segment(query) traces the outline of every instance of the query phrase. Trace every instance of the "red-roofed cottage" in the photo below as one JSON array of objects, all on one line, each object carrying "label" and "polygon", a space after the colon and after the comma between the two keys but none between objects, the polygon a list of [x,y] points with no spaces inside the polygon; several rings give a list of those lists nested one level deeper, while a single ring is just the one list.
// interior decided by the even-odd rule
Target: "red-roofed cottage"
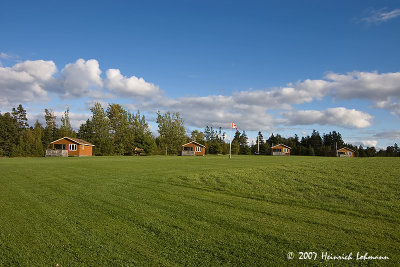
[{"label": "red-roofed cottage", "polygon": [[346,147],[344,147],[342,148],[337,150],[337,156],[340,157],[354,157],[355,155],[355,151],[350,149]]},{"label": "red-roofed cottage", "polygon": [[81,139],[68,137],[64,137],[59,139],[52,142],[51,141],[52,147],[52,149],[50,149],[46,150],[46,156],[79,156],[77,157],[84,156],[92,156],[92,149],[94,145],[88,142]]},{"label": "red-roofed cottage", "polygon": [[275,156],[280,155],[290,155],[291,149],[292,148],[288,146],[283,144],[277,144],[279,145],[272,146],[271,149],[271,155]]},{"label": "red-roofed cottage", "polygon": [[182,149],[181,154],[183,156],[204,156],[205,154],[205,148],[207,148],[203,145],[194,141],[193,141],[186,144],[182,145]]}]

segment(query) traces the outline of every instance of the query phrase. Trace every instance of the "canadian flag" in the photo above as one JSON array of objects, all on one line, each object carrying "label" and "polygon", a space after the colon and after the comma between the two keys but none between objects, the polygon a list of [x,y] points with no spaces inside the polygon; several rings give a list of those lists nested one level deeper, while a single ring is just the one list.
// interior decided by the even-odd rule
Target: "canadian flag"
[{"label": "canadian flag", "polygon": [[237,127],[235,123],[231,122],[231,128],[236,128],[237,130]]}]

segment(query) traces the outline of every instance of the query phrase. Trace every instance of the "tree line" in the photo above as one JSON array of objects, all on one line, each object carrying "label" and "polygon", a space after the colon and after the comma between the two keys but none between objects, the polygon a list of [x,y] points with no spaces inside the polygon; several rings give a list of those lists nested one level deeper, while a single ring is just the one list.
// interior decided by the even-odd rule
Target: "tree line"
[{"label": "tree line", "polygon": [[26,111],[21,105],[4,114],[0,113],[0,156],[17,157],[29,157],[44,156],[45,150],[51,148],[51,142],[63,137],[74,137],[82,139],[95,145],[93,152],[94,155],[134,155],[137,147],[146,155],[167,153],[168,154],[177,154],[183,144],[187,139],[183,121],[179,113],[157,113],[157,120],[159,133],[159,137],[155,138],[152,133],[144,115],[141,115],[139,111],[136,113],[132,113],[126,110],[119,104],[109,104],[105,110],[100,103],[95,103],[90,109],[91,113],[91,117],[81,124],[78,131],[75,131],[71,125],[69,111],[68,107],[61,117],[61,125],[57,125],[57,118],[52,110],[44,109],[44,119],[45,123],[43,126],[37,119],[33,126],[29,126]]},{"label": "tree line", "polygon": [[[232,154],[241,155],[248,155],[252,154],[261,155],[271,155],[270,148],[275,145],[282,144],[291,147],[291,155],[316,156],[336,156],[336,150],[345,147],[351,149],[355,152],[355,156],[360,157],[388,156],[393,157],[400,156],[400,149],[396,142],[393,146],[389,146],[385,149],[380,149],[378,152],[375,147],[369,147],[357,146],[350,144],[344,142],[340,133],[335,131],[330,132],[322,135],[317,131],[313,130],[312,134],[305,136],[300,139],[296,133],[293,137],[285,138],[278,134],[274,135],[273,132],[266,141],[261,132],[258,132],[256,141],[249,145],[247,136],[245,131],[241,132],[237,130],[233,133],[231,148]],[[206,146],[206,153],[211,154],[229,154],[229,138],[225,132],[222,132],[222,128],[216,130],[211,127],[206,126],[203,132],[196,130],[191,133],[190,140],[193,140]]]},{"label": "tree line", "polygon": [[26,111],[21,105],[4,114],[0,113],[0,156],[17,157],[39,157],[44,156],[45,150],[51,148],[50,142],[66,136],[76,137],[95,144],[93,155],[135,155],[135,148],[140,148],[143,154],[149,155],[154,154],[177,155],[182,148],[182,144],[193,141],[206,145],[206,154],[229,154],[229,139],[232,138],[231,149],[233,155],[248,155],[252,154],[265,155],[270,154],[270,149],[273,145],[284,144],[292,148],[291,155],[327,156],[336,156],[336,148],[347,147],[355,151],[355,155],[362,157],[385,156],[400,156],[400,150],[397,144],[377,151],[375,147],[369,147],[355,146],[344,142],[340,133],[335,131],[330,132],[321,136],[319,132],[314,130],[312,134],[301,138],[297,136],[285,138],[278,134],[271,134],[266,141],[260,131],[257,136],[257,142],[249,144],[246,132],[235,131],[232,137],[223,132],[221,127],[216,130],[206,125],[204,131],[194,130],[187,136],[183,119],[177,112],[157,113],[157,120],[159,136],[155,137],[152,133],[144,115],[139,112],[135,113],[126,110],[119,104],[109,104],[105,110],[100,103],[95,103],[90,109],[91,117],[81,124],[78,131],[75,131],[71,125],[68,107],[60,119],[61,125],[57,125],[57,118],[52,110],[44,109],[44,126],[37,119],[33,126],[29,126]]}]

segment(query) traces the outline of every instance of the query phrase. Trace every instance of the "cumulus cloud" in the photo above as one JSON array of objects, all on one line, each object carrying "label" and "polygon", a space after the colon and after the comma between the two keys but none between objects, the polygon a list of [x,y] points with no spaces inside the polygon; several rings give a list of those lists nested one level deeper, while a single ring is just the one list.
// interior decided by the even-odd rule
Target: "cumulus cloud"
[{"label": "cumulus cloud", "polygon": [[376,147],[378,143],[378,141],[374,140],[360,140],[362,141],[348,142],[350,143],[357,146],[361,146],[360,145],[364,147]]},{"label": "cumulus cloud", "polygon": [[12,67],[0,67],[0,103],[1,107],[6,108],[14,104],[39,100],[46,100],[48,95],[46,89],[47,84],[52,78],[57,69],[53,61],[48,61],[39,60],[35,61],[27,61],[17,64]]},{"label": "cumulus cloud", "polygon": [[146,82],[143,78],[139,78],[135,76],[127,77],[122,75],[119,69],[108,69],[106,73],[106,78],[104,82],[106,88],[112,92],[122,96],[133,97],[154,97],[160,94],[161,92],[158,86],[157,86],[152,83]]},{"label": "cumulus cloud", "polygon": [[329,108],[325,110],[321,111],[317,110],[309,110],[291,111],[282,113],[283,117],[286,119],[285,124],[290,125],[309,125],[313,124],[326,125],[334,125],[347,128],[363,128],[371,126],[373,117],[367,113],[353,109],[347,109],[343,107],[339,107],[335,108]]},{"label": "cumulus cloud", "polygon": [[293,104],[299,104],[312,101],[316,99],[322,99],[330,89],[329,82],[322,80],[307,80],[294,84],[290,84],[286,87],[269,90],[252,90],[237,92],[230,96],[218,95],[214,95],[203,97],[184,97],[173,99],[165,97],[156,101],[152,101],[140,104],[140,107],[149,110],[156,111],[156,109],[177,111],[181,113],[190,125],[196,127],[203,127],[206,125],[216,127],[228,127],[229,122],[233,121],[237,124],[239,128],[247,130],[270,130],[283,121],[275,118],[272,114],[268,113],[268,110],[274,110],[291,109]]},{"label": "cumulus cloud", "polygon": [[29,60],[16,64],[12,67],[0,67],[0,106],[6,107],[20,103],[44,101],[48,99],[48,92],[55,92],[65,97],[78,97],[87,96],[95,98],[101,96],[105,96],[100,91],[95,89],[102,87],[101,71],[96,60],[87,60],[79,59],[74,63],[67,64],[56,79],[57,68],[54,62],[41,60],[31,61]]},{"label": "cumulus cloud", "polygon": [[[140,106],[148,109],[150,107],[176,111],[180,111],[193,126],[202,127],[208,123],[213,126],[218,126],[224,121],[238,121],[249,130],[268,130],[275,125],[281,123],[292,125],[305,125],[309,124],[332,125],[350,128],[363,128],[371,126],[373,117],[367,113],[358,110],[341,107],[322,110],[309,110],[297,111],[293,110],[293,105],[305,103],[323,99],[327,94],[340,99],[365,99],[371,101],[374,107],[390,110],[393,114],[400,115],[400,104],[396,101],[400,96],[400,73],[354,72],[345,74],[327,73],[322,80],[307,80],[288,85],[282,88],[275,88],[271,90],[248,90],[234,93],[230,96],[184,97],[175,99],[165,98],[160,101],[154,101]],[[276,119],[267,112],[273,110],[286,110],[290,110],[283,113],[283,120]]]},{"label": "cumulus cloud", "polygon": [[336,97],[343,99],[352,99],[357,98],[368,99],[378,101],[386,100],[390,97],[395,97],[400,98],[400,72],[394,73],[386,73],[380,74],[376,72],[349,72],[351,73],[344,74],[328,73],[324,78],[330,81],[330,86],[332,89],[332,94]]},{"label": "cumulus cloud", "polygon": [[396,115],[400,117],[400,102],[397,102],[389,98],[389,100],[381,101],[376,102],[375,107],[388,110],[392,113],[390,114]]},{"label": "cumulus cloud", "polygon": [[373,137],[380,139],[391,139],[396,140],[400,139],[400,130],[392,130],[394,131],[390,131],[380,132],[374,135]]},{"label": "cumulus cloud", "polygon": [[202,128],[206,126],[229,128],[229,122],[234,121],[240,129],[249,130],[269,130],[273,123],[274,119],[272,115],[267,113],[265,107],[261,107],[257,105],[252,105],[240,103],[232,96],[228,96],[216,95],[218,96],[196,97],[184,97],[175,99],[167,98],[161,100],[157,102],[143,103],[140,107],[145,110],[156,111],[159,109],[162,111],[173,111],[178,112],[183,115],[185,122],[191,126]]},{"label": "cumulus cloud", "polygon": [[9,59],[13,57],[3,52],[1,52],[0,55],[0,59]]},{"label": "cumulus cloud", "polygon": [[41,81],[45,82],[50,80],[56,72],[57,68],[54,62],[52,61],[48,61],[40,60],[32,61],[28,60],[14,65],[12,69],[18,72],[23,72],[27,73],[38,80]]},{"label": "cumulus cloud", "polygon": [[[332,96],[338,99],[363,99],[371,101],[373,107],[389,110],[393,114],[400,116],[400,73],[354,72],[344,74],[328,73],[322,79],[312,80],[308,79],[294,83],[289,83],[285,87],[259,90],[247,90],[234,93],[230,95],[213,95],[201,97],[192,96],[188,97],[172,98],[165,96],[162,90],[156,85],[136,76],[123,76],[119,69],[107,69],[104,78],[100,77],[102,73],[98,61],[94,59],[86,60],[78,58],[77,62],[67,64],[59,73],[54,62],[41,60],[20,62],[12,67],[0,67],[0,104],[2,109],[20,103],[47,100],[50,92],[68,98],[75,98],[86,97],[89,104],[95,101],[104,101],[111,98],[115,99],[128,98],[132,99],[131,106],[144,111],[175,111],[181,113],[189,126],[202,127],[206,125],[217,127],[226,125],[231,121],[236,122],[241,129],[250,130],[270,130],[277,125],[305,125],[309,124],[334,125],[351,128],[362,128],[370,126],[372,121],[372,116],[367,113],[358,110],[341,107],[322,110],[305,110],[295,111],[295,105],[321,100],[327,96]],[[283,119],[276,119],[271,113],[275,111],[281,112],[287,110],[282,113]]]},{"label": "cumulus cloud", "polygon": [[384,22],[386,22],[400,16],[400,9],[397,8],[390,11],[387,10],[387,8],[383,8],[381,9],[375,10],[371,10],[367,16],[360,19],[361,22],[365,22],[369,24],[373,24],[371,23],[378,24]]},{"label": "cumulus cloud", "polygon": [[329,82],[322,80],[307,80],[294,84],[290,84],[286,87],[277,89],[269,90],[243,91],[234,94],[235,101],[239,103],[264,106],[269,109],[289,109],[294,104],[299,104],[312,101],[315,99],[322,99],[327,94],[330,89],[330,85]]},{"label": "cumulus cloud", "polygon": [[[48,92],[57,93],[64,98],[74,98],[87,97],[95,100],[110,99],[120,97],[134,97],[150,98],[154,99],[162,96],[162,92],[159,87],[140,78],[134,76],[128,77],[122,76],[119,70],[115,69],[109,69],[106,73],[107,78],[103,80],[101,76],[102,71],[97,60],[93,59],[87,60],[79,59],[75,62],[67,64],[59,73],[54,62],[41,60],[31,61],[29,60],[15,64],[13,67],[4,67],[0,66],[0,104],[2,108],[7,108],[18,103],[35,102],[48,100]],[[4,59],[8,54],[2,53]]]},{"label": "cumulus cloud", "polygon": [[[78,130],[81,124],[85,123],[87,119],[91,117],[91,113],[79,113],[69,112],[70,123],[72,127],[76,130]],[[30,125],[34,125],[35,121],[38,120],[44,126],[45,124],[44,113],[32,113],[28,112],[27,115],[28,121]],[[60,126],[61,124],[61,119],[63,115],[64,117],[64,111],[55,111],[54,114],[56,117],[57,125]]]},{"label": "cumulus cloud", "polygon": [[79,59],[74,63],[70,63],[65,66],[61,72],[61,77],[59,81],[60,85],[59,89],[62,94],[67,97],[78,97],[89,96],[98,97],[99,93],[98,88],[102,87],[103,84],[101,76],[101,72],[98,61],[93,59],[85,61],[84,59]]}]

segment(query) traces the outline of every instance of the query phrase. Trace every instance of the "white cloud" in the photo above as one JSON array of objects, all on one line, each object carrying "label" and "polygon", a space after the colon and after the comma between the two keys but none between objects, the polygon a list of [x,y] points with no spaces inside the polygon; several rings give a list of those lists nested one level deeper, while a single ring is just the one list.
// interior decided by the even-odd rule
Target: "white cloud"
[{"label": "white cloud", "polygon": [[155,111],[159,109],[162,111],[170,111],[179,112],[183,117],[188,126],[198,127],[202,128],[206,126],[229,128],[229,124],[232,120],[237,124],[239,129],[244,130],[269,130],[273,124],[274,119],[271,114],[266,113],[266,108],[255,105],[242,104],[236,101],[235,97],[231,96],[220,96],[194,97],[184,97],[175,99],[167,98],[161,99],[156,102],[148,102],[140,105],[140,110]]},{"label": "white cloud", "polygon": [[32,61],[28,60],[14,65],[12,69],[18,72],[25,72],[27,73],[38,80],[41,81],[45,82],[50,80],[57,71],[57,67],[53,61],[48,61],[40,60]]},{"label": "white cloud", "polygon": [[400,138],[400,130],[392,130],[394,131],[390,131],[380,132],[374,135],[373,137],[380,139],[388,139],[399,140]]},{"label": "white cloud", "polygon": [[343,99],[349,99],[360,98],[378,101],[385,100],[389,97],[395,97],[400,98],[400,72],[394,73],[386,73],[380,74],[376,72],[349,72],[351,73],[343,74],[329,73],[324,77],[331,82],[330,86],[332,89],[332,94],[336,97]]},{"label": "white cloud", "polygon": [[380,101],[376,102],[375,107],[388,110],[392,113],[390,114],[396,115],[400,117],[400,102],[395,102],[393,99],[389,98],[389,99],[384,101]]},{"label": "white cloud", "polygon": [[293,84],[289,84],[288,87],[270,90],[243,91],[233,94],[236,102],[245,104],[262,106],[269,109],[289,109],[294,104],[299,104],[307,102],[311,102],[315,99],[322,99],[328,92],[330,88],[329,82],[322,80],[307,80]]},{"label": "white cloud", "polygon": [[376,147],[378,143],[378,141],[374,140],[360,140],[362,141],[348,142],[350,143],[357,146],[361,146],[360,145],[364,147]]},{"label": "white cloud", "polygon": [[364,22],[371,24],[372,23],[378,24],[384,22],[386,22],[390,20],[400,16],[400,9],[397,8],[393,10],[389,11],[387,11],[387,8],[382,8],[382,9],[370,11],[368,16],[361,18],[361,21]]},{"label": "white cloud", "polygon": [[0,59],[9,59],[13,57],[3,52],[1,52],[0,55]]},{"label": "white cloud", "polygon": [[[76,130],[79,130],[80,125],[86,122],[86,120],[90,118],[92,114],[88,113],[79,113],[69,112],[70,123],[72,127]],[[43,113],[32,113],[28,112],[27,115],[29,125],[34,125],[35,121],[37,120],[45,127],[44,111]],[[54,114],[56,116],[56,120],[59,128],[61,124],[61,119],[64,115],[64,111],[55,111]]]},{"label": "white cloud", "polygon": [[348,128],[363,128],[371,126],[371,121],[373,118],[372,116],[364,112],[353,109],[347,109],[343,107],[339,107],[335,108],[329,108],[325,110],[321,111],[317,110],[308,110],[292,111],[281,113],[286,120],[285,124],[290,125],[309,125],[313,124],[326,125],[333,125]]},{"label": "white cloud", "polygon": [[240,129],[249,130],[271,130],[282,121],[275,119],[272,114],[268,114],[268,110],[274,110],[291,109],[293,104],[299,104],[312,101],[315,99],[321,99],[326,95],[329,90],[329,82],[322,80],[306,80],[295,84],[289,84],[288,87],[270,90],[252,90],[237,92],[230,96],[216,95],[212,95],[204,97],[183,97],[174,99],[168,98],[164,98],[141,104],[139,108],[154,111],[158,109],[164,110],[177,111],[181,113],[190,126],[199,127],[203,127],[208,126],[229,128],[229,123],[234,120]]},{"label": "white cloud", "polygon": [[[400,73],[352,72],[344,74],[332,73],[326,74],[323,79],[313,80],[308,79],[294,83],[289,83],[286,87],[260,90],[248,90],[234,93],[230,95],[213,95],[202,97],[193,96],[189,97],[171,98],[166,97],[161,89],[156,85],[136,76],[123,76],[119,69],[108,69],[103,80],[101,76],[102,71],[97,60],[89,60],[79,59],[75,62],[68,64],[59,72],[53,61],[26,61],[16,64],[12,68],[0,67],[0,107],[3,109],[15,104],[45,100],[52,96],[49,92],[57,93],[63,97],[71,98],[88,97],[87,103],[113,98],[117,102],[122,98],[129,98],[133,100],[128,106],[145,111],[176,111],[182,114],[188,126],[203,127],[207,125],[215,127],[227,127],[230,121],[235,121],[240,129],[251,130],[270,130],[279,125],[305,125],[309,124],[334,125],[351,128],[362,128],[370,126],[372,121],[372,116],[364,112],[354,109],[341,107],[322,110],[306,110],[294,111],[295,105],[321,100],[326,96],[332,96],[339,99],[365,99],[371,101],[373,107],[390,110],[393,114],[400,116]],[[274,118],[270,111],[285,111],[282,119]]]},{"label": "white cloud", "polygon": [[39,60],[37,61],[27,61],[17,64],[10,68],[8,67],[0,67],[0,106],[3,108],[8,108],[17,103],[21,103],[33,101],[42,101],[47,99],[47,95],[46,86],[48,81],[51,80],[52,76],[56,71],[55,62]]},{"label": "white cloud", "polygon": [[3,108],[8,108],[13,105],[20,103],[35,102],[42,102],[48,100],[48,92],[54,92],[66,97],[90,97],[95,99],[100,98],[111,98],[115,96],[101,92],[102,83],[101,72],[97,60],[88,60],[78,59],[77,61],[66,65],[60,73],[59,77],[54,77],[57,73],[57,68],[54,62],[41,60],[31,61],[29,60],[15,64],[13,67],[0,67],[0,106]]},{"label": "white cloud", "polygon": [[70,63],[65,66],[61,72],[61,77],[59,81],[60,86],[59,88],[60,92],[66,97],[82,97],[87,96],[98,97],[101,93],[97,89],[104,85],[100,76],[101,72],[98,61],[93,59],[86,61],[82,59],[78,59],[75,63]]},{"label": "white cloud", "polygon": [[139,78],[135,76],[128,77],[122,76],[119,69],[108,69],[106,73],[107,77],[104,82],[105,88],[121,96],[132,97],[132,98],[139,97],[155,97],[161,94],[161,91],[158,86],[157,86],[152,83],[146,82],[143,78]]}]

